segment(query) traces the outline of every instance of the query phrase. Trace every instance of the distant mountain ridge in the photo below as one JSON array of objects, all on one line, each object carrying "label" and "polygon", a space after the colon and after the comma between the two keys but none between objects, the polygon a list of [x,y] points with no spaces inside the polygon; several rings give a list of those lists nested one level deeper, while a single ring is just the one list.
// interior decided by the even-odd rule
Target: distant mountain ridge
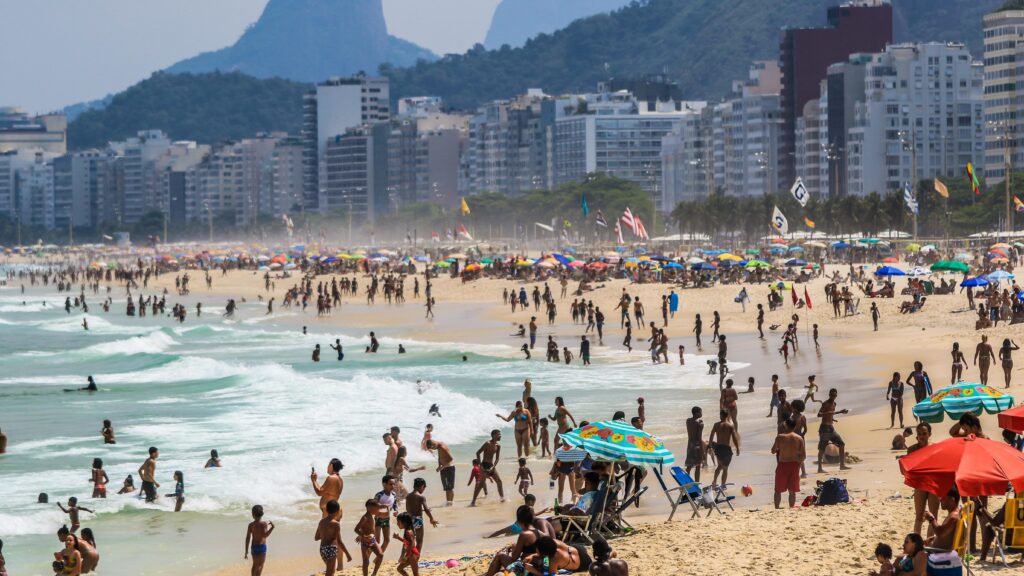
[{"label": "distant mountain ridge", "polygon": [[373,73],[384,63],[400,66],[413,65],[419,60],[436,60],[433,53],[412,43],[389,35],[384,17],[382,0],[269,0],[258,21],[247,29],[235,44],[220,50],[203,53],[173,65],[166,71],[174,73],[200,73],[218,70],[225,72],[241,72],[261,78],[277,77],[304,82],[316,82],[335,76],[349,75],[362,71]]},{"label": "distant mountain ridge", "polygon": [[484,43],[485,48],[496,49],[506,44],[512,47],[522,46],[527,40],[541,33],[551,33],[563,28],[577,19],[614,10],[629,4],[633,0],[502,0],[496,9]]}]

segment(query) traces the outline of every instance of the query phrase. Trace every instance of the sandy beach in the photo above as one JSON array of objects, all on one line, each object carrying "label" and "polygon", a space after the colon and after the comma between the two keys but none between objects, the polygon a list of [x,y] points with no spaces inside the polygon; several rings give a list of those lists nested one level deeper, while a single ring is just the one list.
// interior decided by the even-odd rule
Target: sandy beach
[{"label": "sandy beach", "polygon": [[[746,285],[751,301],[744,310],[734,301],[739,285],[680,290],[680,310],[667,324],[670,363],[660,366],[666,380],[678,377],[677,347],[684,344],[688,364],[714,357],[710,325],[711,312],[718,310],[730,342],[729,360],[743,366],[730,375],[743,391],[748,377],[756,378],[755,392],[740,394],[738,421],[743,447],[729,471],[737,510],[690,520],[689,510],[681,508],[672,522],[665,523],[670,507],[655,478],[649,474],[640,507],[626,516],[639,532],[611,542],[636,574],[792,574],[797,576],[860,574],[877,567],[871,552],[880,541],[897,548],[912,527],[911,489],[904,486],[890,442],[897,430],[890,429],[886,384],[894,370],[906,377],[915,360],[923,362],[936,389],[949,383],[951,343],[959,342],[969,360],[964,379],[975,382],[978,370],[969,362],[980,336],[963,295],[933,296],[922,311],[907,316],[897,313],[903,298],[876,299],[882,316],[876,333],[867,310],[872,300],[861,296],[859,315],[835,318],[823,290],[826,281],[820,278],[796,288],[801,297],[805,286],[814,308],[795,309],[788,300],[778,311],[767,311],[767,284]],[[568,309],[573,296],[560,300],[558,283],[552,282],[559,313],[554,325],[533,310],[511,312],[502,303],[502,290],[534,285],[485,278],[467,283],[443,276],[434,281],[436,319],[427,321],[422,299],[413,299],[407,281],[405,305],[366,304],[364,297],[346,297],[330,317],[279,307],[284,293],[299,278],[275,279],[273,292],[264,291],[262,273],[240,270],[214,274],[212,290],[201,285],[201,272],[192,271],[193,291],[188,302],[202,301],[205,314],[214,314],[232,297],[250,312],[266,306],[259,298],[277,297],[274,316],[300,332],[303,326],[325,348],[337,333],[363,336],[371,330],[393,341],[455,342],[506,345],[510,358],[520,358],[521,339],[510,335],[532,315],[538,316],[539,334],[532,379],[543,382],[547,368],[540,345],[550,334],[563,346],[576,347],[585,325],[572,323]],[[839,406],[851,411],[836,424],[856,462],[848,472],[829,464],[824,474],[815,473],[812,462],[817,442],[817,405],[808,407],[808,473],[798,500],[814,493],[814,482],[836,476],[847,480],[853,503],[834,507],[773,510],[772,502],[774,418],[767,418],[771,374],[777,374],[791,398],[802,398],[808,375],[816,375],[821,400],[833,386],[840,391]],[[485,540],[483,536],[512,522],[519,500],[510,481],[515,476],[514,443],[508,433],[500,467],[511,501],[501,504],[494,493],[475,508],[467,508],[470,492],[460,471],[454,507],[444,508],[433,468],[420,473],[435,486],[427,495],[442,528],[428,531],[423,560],[463,559],[492,554],[510,539]],[[647,321],[661,322],[658,302],[673,286],[613,280],[586,294],[607,316],[604,345],[595,345],[591,355],[606,362],[646,361],[645,330],[634,329],[634,352],[625,354],[615,306],[624,288],[647,306]],[[316,524],[315,497],[309,490],[309,526],[287,526],[273,536],[265,574],[305,576],[323,572],[312,536]],[[667,412],[648,405],[646,428],[664,440],[680,464],[685,453],[685,412]],[[765,304],[765,325],[785,325],[794,312],[800,315],[799,347],[786,366],[777,352],[783,331],[766,331],[766,340],[758,340],[755,320],[757,303]],[[372,495],[373,480],[369,476],[345,488],[343,534],[349,540],[357,503]],[[576,414],[577,419],[606,420],[616,408],[634,414],[636,393],[623,388],[619,405],[607,406],[608,414]],[[543,503],[553,498],[546,485],[548,461],[530,459],[537,481],[534,490]],[[462,560],[457,568],[430,569],[463,574],[481,574],[490,557]],[[705,435],[717,418],[717,388],[709,387],[704,403]],[[219,576],[248,575],[249,563],[239,559],[210,573]],[[983,331],[993,343],[1019,335],[1019,328],[1004,325]],[[140,292],[152,295],[168,286],[174,303],[174,274],[165,274]],[[223,535],[225,548],[241,548],[246,526],[241,522],[233,533]],[[692,332],[695,313],[704,317],[704,350],[697,349]],[[398,547],[387,550],[383,573],[392,573]],[[598,367],[579,367],[579,377],[600,379]],[[935,440],[945,439],[951,423],[935,425]],[[818,324],[821,350],[816,350],[811,337],[812,324]],[[995,416],[982,416],[985,429],[996,434]],[[1002,387],[1002,370],[992,367],[992,383]],[[905,408],[905,424],[913,425],[910,399]],[[739,485],[751,485],[753,496],[740,496]],[[510,409],[519,392],[511,390],[505,408]],[[1011,394],[1021,389],[1017,367]],[[347,565],[344,574],[358,574],[358,564]],[[847,272],[848,266],[830,266],[827,271]],[[975,564],[976,573],[998,569]],[[706,483],[713,470],[704,470]]]}]

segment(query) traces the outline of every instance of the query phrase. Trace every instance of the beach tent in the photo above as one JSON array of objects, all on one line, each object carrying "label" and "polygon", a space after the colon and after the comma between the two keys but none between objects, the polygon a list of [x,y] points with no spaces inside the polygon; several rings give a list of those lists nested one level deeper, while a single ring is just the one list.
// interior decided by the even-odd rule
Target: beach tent
[{"label": "beach tent", "polygon": [[883,266],[876,270],[874,274],[877,276],[903,276],[907,274],[905,272],[897,268],[889,266]]},{"label": "beach tent", "polygon": [[930,493],[944,496],[955,486],[963,497],[988,496],[1004,496],[1009,483],[1018,494],[1024,491],[1024,454],[1004,442],[971,436],[965,437],[954,437],[920,449],[899,459],[899,465],[906,485]]}]

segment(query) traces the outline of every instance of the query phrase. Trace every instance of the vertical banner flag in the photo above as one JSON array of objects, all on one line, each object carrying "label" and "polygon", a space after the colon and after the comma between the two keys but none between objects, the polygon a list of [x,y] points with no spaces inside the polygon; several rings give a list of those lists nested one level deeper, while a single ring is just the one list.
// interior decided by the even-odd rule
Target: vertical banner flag
[{"label": "vertical banner flag", "polygon": [[815,222],[808,217],[805,216],[804,219],[805,225],[812,230],[815,229]]},{"label": "vertical banner flag", "polygon": [[620,222],[616,221],[615,225],[614,230],[616,234],[618,243],[620,244],[624,244],[624,240],[622,234],[622,230]]},{"label": "vertical banner flag", "polygon": [[589,207],[586,199],[585,194],[581,194],[581,205],[584,219],[589,216]]},{"label": "vertical banner flag", "polygon": [[1017,212],[1024,212],[1024,202],[1023,202],[1016,196],[1014,196],[1014,202],[1015,208]]},{"label": "vertical banner flag", "polygon": [[808,308],[809,309],[813,309],[812,304],[806,285],[805,284],[804,291],[804,297],[805,303]]},{"label": "vertical banner flag", "polygon": [[603,227],[607,227],[607,222],[604,216],[602,211],[599,209],[596,216],[595,221],[596,224]]},{"label": "vertical banner flag", "polygon": [[438,242],[440,241],[440,237],[439,233],[435,230],[431,232],[431,240],[434,242]]},{"label": "vertical banner flag", "polygon": [[914,216],[918,216],[918,204],[912,192],[911,187],[909,182],[906,182],[904,188],[904,199],[906,204],[908,208]]},{"label": "vertical banner flag", "polygon": [[949,198],[949,193],[947,187],[937,178],[935,178],[933,183],[935,191],[944,198]]},{"label": "vertical banner flag", "polygon": [[457,231],[459,237],[472,242],[473,238],[463,224],[459,222]]},{"label": "vertical banner flag", "polygon": [[461,198],[461,204],[460,208],[462,215],[469,215],[471,212],[467,202],[466,202],[465,198]]},{"label": "vertical banner flag", "polygon": [[787,220],[779,208],[775,206],[771,221],[771,226],[781,235],[785,236],[788,232],[788,222]]},{"label": "vertical banner flag", "polygon": [[981,193],[980,184],[978,179],[975,173],[974,168],[971,162],[966,163],[966,171],[971,182],[973,193],[978,197]]},{"label": "vertical banner flag", "polygon": [[798,176],[790,191],[792,195],[799,203],[804,208],[809,200],[809,193],[801,178]]}]

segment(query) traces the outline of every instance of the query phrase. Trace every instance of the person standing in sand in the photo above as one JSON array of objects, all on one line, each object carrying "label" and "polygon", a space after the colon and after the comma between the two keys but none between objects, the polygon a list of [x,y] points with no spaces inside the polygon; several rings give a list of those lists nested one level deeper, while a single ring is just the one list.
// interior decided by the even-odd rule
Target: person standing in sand
[{"label": "person standing in sand", "polygon": [[425,514],[434,528],[438,527],[438,523],[433,516],[424,494],[427,484],[423,478],[416,478],[413,483],[413,491],[406,497],[405,504],[405,508],[412,518],[413,527],[416,537],[416,547],[422,550],[424,539],[424,527],[423,516]]},{"label": "person standing in sand", "polygon": [[734,386],[734,381],[730,378],[725,381],[725,387],[721,390],[720,405],[720,409],[727,411],[734,427],[738,432],[738,394]]},{"label": "person standing in sand", "polygon": [[436,469],[440,474],[443,489],[446,495],[446,506],[451,506],[454,499],[454,493],[456,469],[453,463],[454,459],[448,445],[442,442],[433,440],[429,440],[426,444],[427,449],[431,451],[437,450],[438,464]]},{"label": "person standing in sand", "polygon": [[966,365],[966,360],[958,342],[954,342],[951,353],[952,359],[951,384],[954,384],[962,380],[962,374],[963,370]]},{"label": "person standing in sand", "polygon": [[340,472],[343,468],[343,465],[339,459],[333,457],[327,466],[328,476],[324,481],[322,485],[317,482],[318,477],[315,470],[311,471],[310,479],[315,494],[320,497],[320,501],[319,506],[322,511],[322,518],[327,518],[329,514],[327,507],[328,503],[332,501],[340,501],[340,497],[343,490],[344,484],[343,480],[340,476]]},{"label": "person standing in sand", "polygon": [[800,490],[801,467],[806,457],[805,439],[795,432],[796,424],[792,418],[787,418],[783,423],[783,432],[778,434],[771,449],[771,453],[777,456],[777,464],[775,472],[774,505],[776,509],[780,509],[782,493],[788,492],[789,507],[793,508],[796,504],[796,495]]},{"label": "person standing in sand", "polygon": [[[484,443],[476,452],[476,458],[480,460],[483,477],[476,485],[470,507],[475,506],[478,494],[484,486],[488,478],[495,482],[501,502],[505,502],[503,491],[503,484],[497,470],[497,465],[500,458],[501,445],[500,447],[501,434],[499,430],[492,430],[489,440]],[[528,433],[525,438],[527,452],[529,447]]]},{"label": "person standing in sand", "polygon": [[319,541],[319,554],[325,565],[325,576],[333,576],[337,568],[343,568],[343,560],[339,561],[339,552],[351,561],[352,557],[345,546],[341,537],[341,528],[340,519],[341,511],[340,504],[335,500],[330,500],[324,507],[324,516],[319,523],[313,540]]},{"label": "person standing in sand", "polygon": [[908,376],[905,383],[913,388],[915,397],[915,403],[919,403],[930,396],[932,392],[929,375],[923,369],[923,364],[919,361],[914,361],[914,369]]},{"label": "person standing in sand", "polygon": [[981,342],[977,345],[973,363],[979,367],[979,379],[981,384],[987,385],[988,381],[988,373],[991,362],[995,355],[991,345],[988,343],[988,335],[982,335]]},{"label": "person standing in sand", "polygon": [[733,456],[733,444],[735,448],[735,454],[740,455],[740,438],[734,424],[729,417],[729,411],[722,409],[720,413],[720,421],[714,424],[709,437],[709,442],[715,454],[717,463],[713,478],[712,485],[717,485],[718,476],[721,474],[723,485],[727,483],[728,470]]},{"label": "person standing in sand", "polygon": [[886,399],[889,401],[891,410],[890,419],[891,421],[890,428],[895,428],[895,421],[897,412],[899,416],[900,428],[904,427],[903,395],[905,386],[898,371],[894,372],[892,379],[887,386]]},{"label": "person standing in sand", "polygon": [[1012,352],[1021,348],[1008,338],[1003,341],[1002,346],[999,351],[998,355],[1004,374],[1005,388],[1010,388],[1011,374],[1013,367]]},{"label": "person standing in sand", "polygon": [[274,530],[274,523],[263,520],[264,512],[262,505],[253,505],[251,512],[253,520],[247,527],[244,549],[244,558],[248,558],[251,552],[252,560],[251,576],[261,576],[266,559],[267,549],[267,540]]},{"label": "person standing in sand", "polygon": [[[555,421],[557,425],[557,430],[554,441],[555,446],[559,445],[559,438],[561,434],[568,432],[577,427],[575,419],[565,406],[563,398],[559,396],[555,398],[555,405],[556,407],[554,415],[549,415],[548,418]],[[570,427],[568,423],[571,419],[572,427]]]},{"label": "person standing in sand", "polygon": [[836,431],[834,426],[835,422],[834,418],[836,414],[848,414],[848,409],[837,410],[836,400],[838,395],[837,389],[833,388],[829,390],[829,397],[822,405],[818,413],[821,420],[819,427],[818,460],[818,473],[825,473],[823,466],[825,449],[829,443],[835,444],[839,449],[840,465],[840,470],[848,470],[845,457],[845,444],[842,438]]},{"label": "person standing in sand", "polygon": [[687,440],[687,448],[684,466],[687,474],[692,474],[695,481],[700,482],[701,467],[704,457],[703,433],[704,425],[702,418],[702,408],[695,406],[691,410],[692,416],[686,420]]}]

